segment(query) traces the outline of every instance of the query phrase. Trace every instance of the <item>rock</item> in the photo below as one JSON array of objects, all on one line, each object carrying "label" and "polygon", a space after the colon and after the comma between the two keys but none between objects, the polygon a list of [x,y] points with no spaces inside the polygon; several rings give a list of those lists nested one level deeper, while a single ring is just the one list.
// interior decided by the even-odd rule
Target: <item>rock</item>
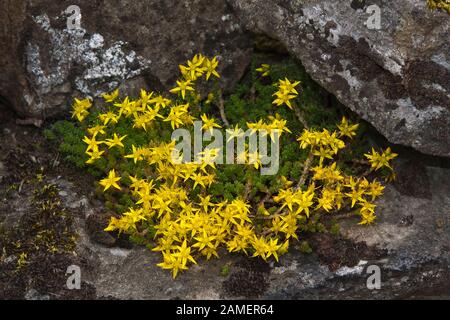
[{"label": "rock", "polygon": [[25,296],[25,300],[50,300],[50,297],[47,295],[41,295],[38,291],[34,289],[30,289],[26,294]]},{"label": "rock", "polygon": [[218,55],[222,74],[221,85],[225,90],[232,88],[242,75],[250,60],[251,47],[248,36],[243,33],[227,5],[221,0],[178,1],[174,0],[164,1],[153,0],[149,1],[79,1],[81,17],[79,28],[73,23],[76,12],[67,9],[72,2],[57,2],[46,0],[31,1],[27,0],[1,0],[2,8],[0,15],[2,25],[0,39],[3,45],[0,49],[0,93],[22,117],[36,119],[66,115],[73,97],[98,97],[101,93],[120,87],[126,93],[135,94],[142,87],[155,90],[162,90],[172,86],[179,75],[178,65],[198,52],[209,56]]},{"label": "rock", "polygon": [[[377,222],[370,226],[359,226],[357,218],[338,219],[343,238],[325,234],[299,233],[300,241],[308,241],[313,251],[309,254],[301,253],[298,248],[301,243],[293,241],[289,253],[280,257],[279,262],[272,261],[268,263],[242,255],[228,253],[223,249],[219,251],[220,259],[198,259],[198,265],[193,265],[174,280],[169,272],[155,265],[163,260],[161,254],[142,246],[125,245],[130,242],[103,231],[107,223],[108,210],[94,196],[92,186],[79,170],[51,166],[52,155],[30,153],[46,164],[44,184],[55,184],[58,188],[58,201],[67,213],[61,221],[76,239],[75,248],[64,254],[42,250],[29,252],[27,257],[28,265],[20,272],[15,272],[20,252],[0,254],[0,299],[40,298],[48,296],[52,299],[238,299],[350,299],[378,299],[436,297],[449,297],[450,269],[450,170],[447,162],[439,158],[424,156],[409,150],[399,154],[397,181],[386,188],[384,196],[377,202]],[[34,242],[33,224],[17,222],[32,222],[38,212],[33,204],[33,195],[37,187],[27,182],[20,193],[12,193],[0,202],[0,220],[15,239],[20,238],[24,246]],[[21,166],[19,161],[4,160],[5,170],[12,173],[19,171],[28,182],[41,172],[39,167]],[[79,266],[81,271],[81,290],[67,290],[67,268],[72,265]],[[381,271],[381,289],[368,289],[367,281],[374,266]],[[27,138],[36,134],[37,129],[31,127],[28,135],[17,135],[17,144],[33,152],[31,145],[37,143]],[[0,193],[4,193],[9,184],[1,182]],[[3,143],[9,147],[4,152],[15,149],[11,144]],[[2,137],[4,142],[12,140],[8,137]],[[19,130],[14,123],[13,132]],[[4,245],[0,236],[0,249]]]},{"label": "rock", "polygon": [[91,240],[98,243],[106,246],[111,247],[115,245],[117,241],[112,234],[103,230],[108,226],[108,224],[110,217],[106,215],[94,214],[88,216],[85,223],[86,227],[86,231],[88,234]]},{"label": "rock", "polygon": [[0,181],[1,183],[4,177],[5,177],[7,173],[5,169],[5,167],[3,163],[3,162],[0,161]]},{"label": "rock", "polygon": [[[398,177],[399,181],[394,185],[389,185],[385,191],[385,195],[380,198],[377,209],[379,216],[375,225],[365,228],[354,228],[354,221],[348,220],[342,226],[342,230],[346,237],[358,241],[364,241],[367,245],[389,250],[389,267],[398,270],[409,269],[418,265],[439,261],[446,263],[450,262],[450,238],[449,234],[450,224],[450,169],[431,166],[421,163],[426,181],[422,186],[421,192],[414,192],[410,190],[421,189],[405,173]],[[400,168],[403,172],[411,167],[409,161],[404,163],[404,168]],[[409,176],[416,176],[418,172],[410,169]],[[399,189],[398,184],[402,185]]]},{"label": "rock", "polygon": [[[87,241],[88,237],[81,235],[79,246],[86,249],[80,251],[80,255],[92,260],[97,269],[92,283],[99,298],[132,299],[199,299],[210,298],[233,299],[259,298],[266,299],[366,299],[421,298],[433,296],[449,297],[448,282],[450,278],[450,239],[448,230],[450,226],[450,170],[437,163],[412,156],[400,162],[402,174],[395,185],[388,186],[377,207],[378,222],[370,227],[358,226],[358,219],[346,219],[341,222],[341,230],[346,239],[333,239],[330,235],[322,234],[308,240],[314,249],[312,254],[304,254],[292,247],[289,253],[281,257],[279,263],[269,264],[257,259],[221,253],[221,258],[208,261],[199,260],[199,264],[182,273],[174,281],[167,271],[162,270],[155,265],[162,258],[148,249],[136,246],[127,251],[115,250]],[[416,187],[408,175],[414,175],[417,166],[424,169],[423,181],[427,180],[423,192],[410,191]],[[381,289],[368,289],[367,282],[373,266],[379,267],[381,274]],[[404,225],[400,223],[405,215],[414,215],[413,223]],[[221,275],[222,266],[229,266],[230,273],[225,277]],[[80,228],[80,234],[86,232]],[[118,255],[118,251],[127,253]]]},{"label": "rock", "polygon": [[[309,74],[326,89],[337,96],[340,101],[370,123],[392,142],[412,147],[426,154],[450,157],[450,41],[450,17],[445,11],[430,11],[423,0],[392,1],[356,1],[344,0],[332,1],[228,0],[244,27],[253,32],[262,33],[281,42],[290,52],[301,60]],[[373,29],[373,17],[380,8],[381,29]]]}]

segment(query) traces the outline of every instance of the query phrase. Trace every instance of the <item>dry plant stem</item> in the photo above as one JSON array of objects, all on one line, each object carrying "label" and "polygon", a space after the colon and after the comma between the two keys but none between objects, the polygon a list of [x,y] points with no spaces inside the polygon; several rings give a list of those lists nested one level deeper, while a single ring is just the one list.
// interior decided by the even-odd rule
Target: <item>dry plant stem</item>
[{"label": "dry plant stem", "polygon": [[352,217],[357,216],[357,210],[354,210],[352,211],[340,214],[335,215],[334,218],[338,220],[344,219]]},{"label": "dry plant stem", "polygon": [[229,127],[230,125],[228,120],[227,120],[224,108],[224,100],[222,95],[222,91],[220,90],[219,89],[218,100],[218,105],[220,113],[221,118],[226,127]]},{"label": "dry plant stem", "polygon": [[305,184],[307,176],[310,170],[311,166],[313,162],[314,156],[312,152],[311,150],[304,164],[303,171],[298,183],[296,189],[298,189]]},{"label": "dry plant stem", "polygon": [[303,126],[305,129],[309,129],[308,123],[306,121],[302,112],[297,106],[296,104],[293,104],[293,109],[297,118]]},{"label": "dry plant stem", "polygon": [[244,199],[248,200],[249,195],[251,191],[252,187],[253,184],[252,179],[247,179],[247,181],[245,187],[244,195]]},{"label": "dry plant stem", "polygon": [[272,196],[270,192],[267,192],[267,193],[263,199],[259,202],[258,207],[263,206],[264,206],[264,205],[271,197]]},{"label": "dry plant stem", "polygon": [[[283,207],[284,208],[279,208],[275,213],[269,216],[266,216],[259,218],[265,220],[270,220],[278,216],[282,216],[283,215],[282,212],[285,208]],[[251,216],[251,218],[253,218],[256,216]]]}]

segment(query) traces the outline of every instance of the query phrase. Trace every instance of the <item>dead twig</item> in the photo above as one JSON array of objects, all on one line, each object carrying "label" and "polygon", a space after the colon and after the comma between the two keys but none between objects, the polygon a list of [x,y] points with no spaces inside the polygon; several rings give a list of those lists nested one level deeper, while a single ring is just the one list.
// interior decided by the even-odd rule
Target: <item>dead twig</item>
[{"label": "dead twig", "polygon": [[303,171],[298,183],[296,189],[300,189],[305,183],[310,169],[313,162],[314,156],[311,150],[304,164]]},{"label": "dead twig", "polygon": [[228,127],[230,126],[229,122],[226,117],[224,106],[224,100],[222,95],[222,91],[220,90],[219,89],[218,100],[218,105],[220,113],[221,118],[226,127]]}]

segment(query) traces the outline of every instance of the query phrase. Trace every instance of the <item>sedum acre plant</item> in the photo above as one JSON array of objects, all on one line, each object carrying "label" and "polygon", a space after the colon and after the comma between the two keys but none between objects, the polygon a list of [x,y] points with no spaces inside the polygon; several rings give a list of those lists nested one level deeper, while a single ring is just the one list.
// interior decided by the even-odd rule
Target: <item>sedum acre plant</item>
[{"label": "sedum acre plant", "polygon": [[[278,80],[273,86],[269,86],[274,112],[264,118],[246,122],[245,127],[255,133],[263,129],[273,141],[276,134],[282,135],[281,144],[282,162],[290,155],[289,167],[283,166],[278,175],[262,178],[257,170],[262,165],[258,153],[246,148],[232,157],[252,161],[240,165],[216,164],[218,149],[206,149],[197,155],[197,161],[180,162],[173,158],[176,141],[172,141],[170,133],[177,128],[193,130],[194,120],[201,120],[203,133],[218,129],[225,131],[229,140],[241,136],[243,124],[228,122],[217,80],[220,76],[217,71],[218,61],[199,54],[180,67],[181,77],[167,95],[143,90],[138,98],[120,97],[119,90],[103,95],[104,105],[94,108],[91,99],[74,100],[73,114],[84,134],[83,140],[86,165],[96,168],[100,176],[99,185],[106,200],[118,213],[110,219],[107,231],[129,234],[134,239],[161,253],[163,259],[157,266],[171,271],[174,278],[201,258],[219,257],[221,251],[237,252],[264,260],[273,259],[278,260],[299,238],[299,232],[305,231],[322,216],[347,210],[359,216],[361,225],[372,224],[376,218],[374,201],[383,194],[384,185],[373,176],[380,171],[386,179],[393,178],[392,160],[397,156],[389,148],[383,151],[370,150],[360,162],[366,169],[355,176],[342,168],[344,155],[350,150],[359,126],[344,117],[334,130],[310,126],[300,105],[302,90],[300,81],[286,78]],[[264,64],[255,70],[260,79],[270,79],[272,71],[271,65]],[[280,113],[296,119],[298,136],[294,135]],[[211,90],[206,99],[202,99],[198,92],[200,81]]]},{"label": "sedum acre plant", "polygon": [[447,13],[449,13],[450,15],[450,0],[427,0],[427,4],[430,9],[433,10],[439,9],[447,11]]}]

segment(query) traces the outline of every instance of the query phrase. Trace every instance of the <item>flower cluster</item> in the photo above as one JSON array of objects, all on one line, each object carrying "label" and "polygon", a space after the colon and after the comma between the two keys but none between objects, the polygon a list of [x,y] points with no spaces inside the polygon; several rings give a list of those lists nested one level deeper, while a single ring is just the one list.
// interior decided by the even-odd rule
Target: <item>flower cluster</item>
[{"label": "flower cluster", "polygon": [[[319,131],[309,130],[305,129],[301,136],[297,139],[300,143],[300,147],[303,149],[310,148],[313,155],[319,157],[319,162],[321,166],[325,159],[333,159],[333,156],[337,154],[339,150],[345,147],[344,141],[339,138],[344,134],[341,132],[336,132],[331,133],[326,129]],[[345,117],[342,122],[346,121]]]},{"label": "flower cluster", "polygon": [[[158,266],[172,271],[173,278],[203,257],[208,260],[221,254],[221,248],[230,252],[237,252],[266,260],[272,258],[278,260],[280,255],[286,253],[291,243],[297,240],[301,220],[327,212],[337,212],[345,208],[353,210],[362,218],[360,224],[371,224],[375,218],[375,199],[383,193],[384,186],[376,180],[369,181],[366,176],[356,177],[344,174],[338,164],[337,156],[346,146],[345,139],[353,139],[359,126],[343,118],[336,131],[305,129],[298,139],[300,146],[298,153],[308,150],[309,156],[303,166],[303,172],[297,185],[281,175],[281,186],[275,193],[265,190],[269,205],[263,200],[255,206],[245,193],[233,199],[211,197],[210,190],[215,183],[220,169],[214,161],[218,155],[218,149],[206,149],[196,156],[195,162],[180,162],[176,156],[175,141],[169,141],[161,137],[160,132],[181,127],[191,128],[196,117],[201,119],[203,133],[225,125],[202,111],[194,111],[197,95],[195,88],[196,81],[204,76],[205,80],[221,77],[216,70],[218,63],[216,58],[211,59],[198,55],[180,67],[182,78],[176,81],[177,86],[169,91],[175,95],[170,97],[151,91],[142,90],[136,100],[129,97],[120,100],[119,90],[103,95],[105,105],[86,122],[92,104],[90,100],[75,100],[73,115],[85,126],[86,134],[83,140],[86,145],[87,163],[94,164],[106,158],[109,166],[99,184],[104,193],[113,197],[125,194],[131,199],[131,205],[112,218],[105,230],[142,236],[151,234],[153,251],[161,252],[163,260]],[[288,135],[293,133],[287,128],[287,121],[276,114],[255,122],[247,122],[247,128],[253,131],[264,130],[273,140],[275,132]],[[291,101],[299,95],[296,89],[300,81],[279,80],[274,104],[285,104],[292,109]],[[388,149],[380,154],[374,150],[366,156],[373,171],[385,167],[392,169],[391,161],[397,156]],[[244,134],[238,126],[225,128],[229,140]],[[247,150],[242,154],[235,157],[253,157],[255,169],[259,167],[258,154],[249,154]],[[132,132],[144,132],[148,140],[134,140]],[[117,132],[121,124],[129,126],[130,131]],[[265,67],[261,71],[268,72],[269,67]]]},{"label": "flower cluster", "polygon": [[82,100],[76,99],[74,100],[72,116],[72,119],[76,117],[79,122],[83,121],[89,113],[89,111],[88,111],[92,106],[92,101],[88,98]]},{"label": "flower cluster", "polygon": [[268,64],[261,64],[261,66],[255,70],[260,73],[261,73],[261,76],[264,77],[268,77],[270,74],[270,65]]},{"label": "flower cluster", "polygon": [[271,122],[266,122],[260,119],[257,123],[247,122],[247,127],[254,132],[259,131],[270,136],[273,142],[275,137],[274,138],[276,132],[280,137],[284,132],[289,133],[293,133],[286,126],[287,121],[281,118],[281,117],[278,113],[274,116],[269,116],[268,119]]},{"label": "flower cluster", "polygon": [[289,79],[285,78],[285,80],[279,80],[278,87],[278,91],[273,94],[276,98],[273,102],[274,105],[280,106],[284,104],[286,104],[290,109],[294,109],[291,103],[291,100],[295,99],[298,95],[298,90],[297,92],[296,88],[300,83],[300,81],[296,81],[292,82],[291,83]]},{"label": "flower cluster", "polygon": [[437,9],[441,9],[447,11],[450,15],[450,1],[448,0],[427,0],[427,4],[429,8],[433,10]]},{"label": "flower cluster", "polygon": [[386,150],[381,153],[376,152],[373,147],[372,149],[372,153],[366,154],[365,153],[365,157],[370,160],[369,161],[373,169],[378,170],[384,167],[389,168],[387,169],[393,170],[392,166],[390,165],[390,161],[397,157],[399,155],[397,154],[392,152],[389,146]]}]

